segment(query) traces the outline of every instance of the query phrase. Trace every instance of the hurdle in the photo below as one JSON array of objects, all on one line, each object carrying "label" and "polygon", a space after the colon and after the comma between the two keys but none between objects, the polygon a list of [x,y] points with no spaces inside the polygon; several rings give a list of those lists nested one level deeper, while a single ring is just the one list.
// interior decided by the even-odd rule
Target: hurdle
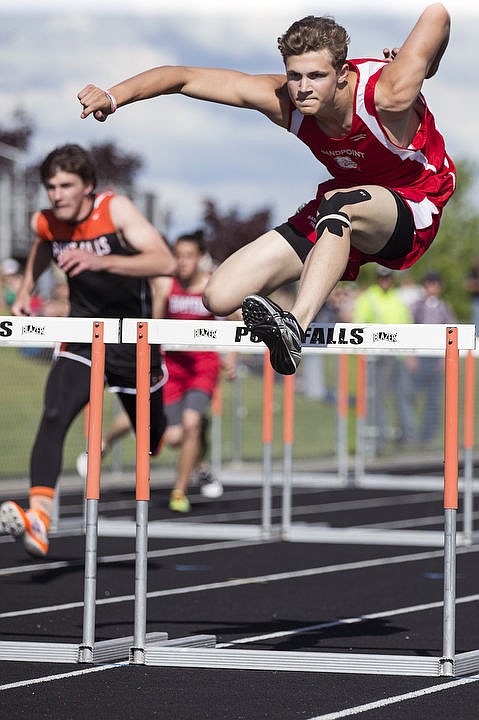
[{"label": "hurdle", "polygon": [[[396,472],[381,472],[377,469],[372,471],[367,467],[366,454],[366,448],[376,434],[377,428],[367,423],[367,402],[369,397],[374,395],[375,388],[373,371],[371,381],[368,383],[368,367],[374,368],[374,361],[379,354],[376,350],[372,355],[368,354],[365,368],[359,366],[363,364],[361,356],[357,356],[358,370],[358,380],[356,390],[356,442],[353,472],[350,477],[350,484],[362,488],[380,488],[384,489],[398,486],[424,490],[441,489],[442,479],[440,473],[426,477],[417,474],[409,473],[402,475],[399,481]],[[472,462],[474,422],[474,400],[475,396],[474,377],[474,356],[476,352],[469,350],[463,357],[464,370],[464,387],[463,391],[464,405],[463,441],[464,473],[465,477],[464,484],[465,522],[467,526],[470,522],[469,501],[473,486],[475,490],[479,489],[479,483],[473,483],[472,476]],[[423,357],[438,357],[440,352],[430,350],[417,353]],[[359,383],[359,373],[364,373],[364,381]]]},{"label": "hurdle", "polygon": [[[432,490],[441,488],[442,477],[436,476],[425,478],[419,475],[403,476],[399,479],[394,473],[388,474],[367,473],[364,448],[367,437],[366,431],[367,399],[368,386],[367,379],[367,365],[366,356],[357,355],[356,407],[356,447],[353,474],[350,478],[350,485],[357,488],[373,488],[392,489],[398,487],[407,487],[417,489]],[[462,438],[463,478],[459,477],[459,484],[462,488],[463,506],[463,533],[458,540],[465,545],[470,545],[473,540],[473,494],[479,487],[479,483],[473,479],[473,459],[475,412],[475,355],[477,351],[468,350],[462,353],[464,369],[463,395],[463,427]],[[438,350],[419,353],[429,356],[438,356]],[[439,541],[441,536],[436,536]]]},{"label": "hurdle", "polygon": [[[148,330],[149,344],[160,344],[167,349],[188,351],[203,348],[220,352],[235,349],[237,353],[260,354],[264,356],[262,433],[263,449],[261,484],[262,489],[261,504],[261,522],[254,523],[206,522],[192,522],[181,519],[152,521],[148,522],[148,537],[154,538],[236,539],[241,540],[266,541],[274,538],[279,533],[279,526],[274,527],[272,521],[272,474],[273,398],[274,373],[266,356],[264,345],[257,339],[251,339],[245,327],[240,323],[231,321],[143,320]],[[101,536],[109,537],[120,536],[133,538],[136,534],[136,524],[132,519],[118,519],[99,516],[98,531]],[[137,319],[123,319],[122,324],[122,341],[128,343],[137,343]],[[219,399],[217,395],[213,428],[218,432],[220,420],[217,412]],[[217,454],[213,460],[218,468],[220,460]]]},{"label": "hurdle", "polygon": [[[3,316],[0,320],[0,346],[51,345],[60,342],[79,342],[92,344],[92,354],[90,392],[90,406],[88,424],[88,464],[85,494],[85,550],[83,636],[80,643],[0,641],[0,660],[69,663],[96,663],[129,658],[130,647],[138,640],[134,635],[95,642],[98,501],[100,496],[101,441],[103,404],[105,355],[105,343],[118,343],[120,339],[120,321],[116,319],[64,318],[49,318],[39,317],[31,318]],[[141,637],[144,644],[167,641],[167,633],[157,632]]]},{"label": "hurdle", "polygon": [[[282,537],[291,541],[306,542],[356,543],[439,547],[443,545],[443,533],[439,530],[417,530],[352,527],[346,528],[335,528],[322,525],[291,523],[291,518],[286,518],[282,531]],[[413,325],[391,326],[367,326],[364,342],[357,347],[356,354],[361,354],[368,351],[380,353],[390,351],[396,354],[420,354],[424,352],[444,355],[447,369],[449,356],[452,351],[444,338],[450,339],[448,325]],[[470,387],[474,370],[470,363],[465,396],[469,396],[465,409],[468,431],[467,441],[470,447],[468,463],[470,479],[465,490],[465,514],[468,519],[463,532],[457,534],[457,543],[463,545],[470,544],[476,536],[472,531],[472,456],[473,434],[471,414],[473,416],[473,399]],[[459,352],[471,353],[474,348],[475,336],[474,325],[461,325],[456,327],[458,332],[457,351],[457,369],[445,376],[445,391],[452,385],[455,374],[459,375]],[[458,485],[458,448],[454,450],[450,434],[445,432],[444,455],[450,455],[453,447],[457,474],[456,485]],[[358,406],[363,418],[365,411],[365,403],[364,390],[358,386],[359,402]],[[449,409],[445,413],[445,431],[448,431],[450,424]],[[355,481],[354,488],[369,487],[368,483]],[[358,382],[364,378],[366,371],[363,367],[358,375]],[[355,354],[355,349],[348,346],[344,349],[344,353]],[[353,332],[354,326],[350,326],[349,332]]]},{"label": "hurdle", "polygon": [[[368,348],[389,347],[392,342],[395,347],[416,352],[422,348],[442,349],[445,356],[445,402],[446,422],[444,448],[444,565],[442,655],[436,657],[377,654],[234,650],[224,648],[172,647],[141,648],[140,660],[134,661],[157,666],[269,670],[433,676],[459,676],[479,671],[479,650],[456,654],[455,645],[456,566],[458,485],[459,354],[461,350],[473,350],[475,346],[475,326],[407,325],[397,326],[344,324],[332,326],[313,325],[308,329],[307,342],[323,348],[340,340],[346,352],[358,352]],[[242,343],[251,342],[241,325],[235,328],[233,323],[183,321],[179,324],[172,321],[149,321],[151,343],[171,342],[173,333],[178,344],[191,345],[199,335],[204,346],[237,347]],[[290,483],[288,478],[284,501],[286,508],[283,520],[286,529],[285,540],[319,540],[317,535],[296,533],[288,515]],[[134,325],[126,319],[123,324],[123,341],[135,342]],[[287,429],[284,440],[288,447],[285,475],[289,474],[289,443],[293,443],[291,433]],[[292,378],[285,386],[290,397],[294,382]],[[290,400],[284,412],[289,416],[292,411]],[[325,527],[322,541],[327,542],[329,538]],[[362,542],[365,536],[360,534],[354,542]]]}]

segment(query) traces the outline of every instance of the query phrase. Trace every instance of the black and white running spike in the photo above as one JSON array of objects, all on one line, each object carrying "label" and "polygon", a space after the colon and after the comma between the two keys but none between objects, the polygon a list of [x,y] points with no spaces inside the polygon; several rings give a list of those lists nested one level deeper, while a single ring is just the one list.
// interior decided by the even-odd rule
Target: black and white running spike
[{"label": "black and white running spike", "polygon": [[301,360],[301,347],[304,340],[304,334],[295,317],[290,313],[284,310],[271,300],[258,295],[249,295],[243,300],[242,309],[244,322],[249,331],[265,343],[269,349],[271,364],[274,370],[281,374],[287,375],[294,374]]}]

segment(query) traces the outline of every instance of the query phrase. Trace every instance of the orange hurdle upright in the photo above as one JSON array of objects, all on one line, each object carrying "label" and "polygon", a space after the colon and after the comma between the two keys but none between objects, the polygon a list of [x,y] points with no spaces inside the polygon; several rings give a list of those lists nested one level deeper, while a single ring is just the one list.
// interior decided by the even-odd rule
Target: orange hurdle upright
[{"label": "orange hurdle upright", "polygon": [[338,360],[338,380],[337,403],[337,449],[338,475],[340,480],[343,485],[348,485],[349,464],[348,457],[348,426],[349,404],[349,356],[345,354],[340,354]]},{"label": "orange hurdle upright", "polygon": [[146,641],[147,570],[148,522],[148,505],[150,498],[150,348],[148,340],[148,324],[144,322],[137,322],[136,372],[136,514],[135,593],[134,644],[130,651],[130,661],[135,664],[143,664]]},{"label": "orange hurdle upright", "polygon": [[291,528],[292,506],[292,453],[294,437],[294,390],[295,386],[294,375],[286,375],[283,380],[284,384],[283,391],[283,487],[282,510],[282,538],[287,539]]},{"label": "orange hurdle upright", "polygon": [[354,483],[358,484],[364,476],[365,468],[365,433],[367,410],[367,359],[365,355],[357,355],[357,362],[356,387],[356,441],[355,458]]},{"label": "orange hurdle upright", "polygon": [[210,454],[212,471],[214,476],[219,477],[221,471],[222,459],[221,447],[222,427],[223,396],[221,378],[217,382],[214,390],[211,403],[211,447]]},{"label": "orange hurdle upright", "polygon": [[263,358],[263,394],[262,429],[263,461],[262,509],[262,532],[264,537],[270,537],[272,529],[272,499],[271,495],[272,477],[272,454],[273,428],[274,382],[274,371],[270,363],[270,357],[269,350],[266,348]]},{"label": "orange hurdle upright", "polygon": [[446,332],[445,373],[445,417],[444,440],[444,598],[443,621],[443,655],[442,659],[443,671],[445,675],[452,675],[454,670],[455,646],[455,612],[456,590],[456,519],[458,504],[458,454],[459,396],[459,364],[458,331],[457,327],[447,327]]},{"label": "orange hurdle upright", "polygon": [[466,354],[465,365],[464,390],[464,433],[463,440],[464,462],[464,507],[463,511],[464,515],[463,527],[464,543],[471,546],[473,538],[473,524],[472,520],[473,512],[473,464],[475,397],[475,362],[473,353],[470,349]]},{"label": "orange hurdle upright", "polygon": [[104,326],[102,322],[94,322],[93,327],[91,358],[90,399],[88,417],[88,455],[85,500],[85,564],[84,587],[83,638],[79,651],[79,662],[93,662],[93,651],[95,640],[96,580],[97,556],[97,540],[98,504],[100,492],[101,452],[103,409],[105,360]]}]

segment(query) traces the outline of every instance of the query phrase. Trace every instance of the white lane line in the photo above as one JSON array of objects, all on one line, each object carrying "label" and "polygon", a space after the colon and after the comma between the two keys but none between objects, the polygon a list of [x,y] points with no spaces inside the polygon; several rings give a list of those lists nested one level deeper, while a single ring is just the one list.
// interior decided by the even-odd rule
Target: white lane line
[{"label": "white lane line", "polygon": [[[239,639],[228,643],[217,644],[217,648],[226,648],[232,645],[296,634],[316,629],[327,628],[335,625],[346,624],[387,616],[391,616],[430,609],[432,607],[439,607],[443,603],[436,603],[426,604],[366,615],[359,618],[352,618],[330,623],[324,623],[284,632],[271,633],[260,636]],[[360,713],[410,699],[414,699],[430,693],[452,688],[479,680],[479,675],[459,680],[431,688],[424,689],[363,705],[337,712],[312,718],[308,720],[334,720]],[[60,680],[116,668],[129,666],[128,662],[113,663],[70,672],[52,675],[0,685],[0,691],[18,688]],[[468,602],[479,599],[479,595],[458,599],[458,603]]]},{"label": "white lane line", "polygon": [[[234,549],[237,548],[268,543],[271,541],[266,540],[256,541],[238,540],[183,546],[153,551],[148,551],[147,555],[148,559],[205,552],[212,550]],[[32,564],[0,569],[0,577],[26,573],[36,572],[57,569],[69,568],[77,566],[84,567],[84,559],[71,561],[60,561]],[[125,554],[102,556],[98,557],[97,564],[105,564],[129,561],[134,560],[136,556],[134,552]]]},{"label": "white lane line", "polygon": [[[255,584],[297,579],[339,572],[345,572],[387,565],[406,563],[439,558],[443,557],[443,550],[437,550],[403,555],[378,558],[293,571],[277,573],[246,578],[237,578],[232,580],[147,592],[148,599],[237,587]],[[83,601],[75,602],[16,611],[0,613],[0,619],[55,612],[79,608],[83,607]],[[96,606],[135,601],[134,594],[97,599]],[[479,551],[479,546],[458,549],[458,553],[467,554]]]},{"label": "white lane line", "polygon": [[[129,509],[134,510],[136,506],[136,502],[133,494],[132,499],[118,500],[112,500],[100,499],[99,504],[99,512],[125,510]],[[254,499],[262,498],[262,488],[229,491],[226,487],[221,499],[230,501]],[[62,504],[60,520],[64,517],[78,515],[82,515],[84,511],[84,505],[79,503],[72,503],[70,504]],[[194,497],[193,502],[195,506],[202,506],[212,501],[199,495]],[[272,495],[281,496],[281,488],[272,489]],[[316,491],[307,488],[306,493],[312,493]]]},{"label": "white lane line", "polygon": [[[322,513],[327,514],[334,512],[350,511],[383,507],[402,505],[422,504],[428,502],[440,502],[443,496],[439,493],[430,493],[418,493],[403,495],[364,499],[331,502],[327,503],[317,502],[306,505],[293,505],[292,510],[294,516]],[[256,519],[261,517],[261,510],[255,510],[201,515],[175,520],[179,523],[214,521],[218,522],[245,519]],[[282,512],[281,508],[272,509],[272,517],[280,517]]]},{"label": "white lane line", "polygon": [[479,681],[479,675],[475,675],[467,678],[462,678],[436,686],[428,687],[414,691],[368,703],[354,707],[347,708],[341,711],[319,715],[307,720],[338,720],[372,710],[379,709],[395,704],[410,700],[418,699],[424,696],[457,688],[458,687]]},{"label": "white lane line", "polygon": [[[426,611],[443,607],[443,601],[434,602],[405,607],[373,613],[360,616],[335,620],[285,631],[280,631],[238,639],[225,643],[216,644],[216,648],[225,648],[241,644],[247,644],[271,639],[275,639],[293,636],[313,631],[346,625],[350,625],[370,620]],[[456,599],[456,605],[479,601],[479,594],[467,596]]]},{"label": "white lane line", "polygon": [[[293,507],[293,515],[298,516],[311,515],[319,513],[330,513],[402,505],[420,504],[433,501],[439,501],[443,498],[441,493],[425,492],[394,496],[389,495],[383,497],[331,502],[327,503],[317,502]],[[201,514],[196,513],[191,517],[185,518],[169,519],[168,522],[174,522],[180,524],[194,523],[211,521],[216,522],[228,522],[236,520],[258,520],[262,517],[260,508],[251,510],[222,513]],[[99,513],[106,509],[108,505],[114,505],[116,509],[126,508],[130,507],[130,501],[108,501],[99,505]],[[271,517],[280,517],[282,513],[281,508],[273,508]],[[11,542],[11,536],[1,536],[0,541],[6,541]],[[79,534],[79,529],[72,531],[65,530],[65,534]],[[226,492],[223,498],[230,500],[236,499]],[[250,494],[251,500],[260,497],[259,493]],[[197,507],[203,508],[203,502],[198,502]],[[82,507],[78,505],[78,513],[82,513]],[[69,511],[64,514],[69,516],[73,513]],[[308,494],[314,492],[310,490],[305,490]],[[245,500],[245,493],[240,497]]]},{"label": "white lane line", "polygon": [[113,663],[70,672],[45,676],[17,682],[0,685],[0,691],[18,688],[45,683],[72,677],[80,676],[96,672],[101,672],[105,670],[117,669],[117,668],[129,666],[129,662],[125,662]]},{"label": "white lane line", "polygon": [[[444,512],[441,515],[412,518],[402,520],[376,523],[363,524],[359,527],[364,528],[392,529],[394,528],[398,529],[410,527],[420,527],[428,525],[443,525],[444,521]],[[463,522],[464,518],[463,514],[457,513],[457,523]],[[475,520],[479,518],[479,511],[477,511],[472,514],[472,519]]]}]

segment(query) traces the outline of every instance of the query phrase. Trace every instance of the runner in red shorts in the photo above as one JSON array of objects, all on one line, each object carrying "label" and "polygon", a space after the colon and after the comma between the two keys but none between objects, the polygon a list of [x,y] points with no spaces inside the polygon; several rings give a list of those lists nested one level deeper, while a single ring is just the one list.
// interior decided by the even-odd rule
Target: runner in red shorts
[{"label": "runner in red shorts", "polygon": [[[154,68],[114,85],[109,92],[88,84],[79,94],[83,118],[91,115],[102,122],[117,108],[142,99],[177,93],[192,98],[258,111],[305,143],[331,174],[333,180],[319,186],[317,196],[298,214],[233,254],[216,271],[204,291],[204,304],[217,315],[228,315],[242,305],[244,321],[249,330],[269,345],[272,367],[284,374],[294,373],[299,363],[306,330],[340,279],[355,279],[362,263],[374,261],[391,268],[409,268],[427,249],[438,231],[442,210],[455,188],[455,169],[422,92],[423,81],[435,75],[449,39],[450,17],[442,3],[427,5],[392,61],[388,59],[346,59],[349,40],[346,30],[329,17],[308,16],[296,22],[277,40],[286,73],[251,75],[226,69],[173,66]],[[300,288],[290,313],[285,311],[265,297],[276,288],[300,279]]]},{"label": "runner in red shorts", "polygon": [[[218,353],[209,351],[166,351],[166,361],[168,379],[164,387],[164,399],[167,428],[164,438],[166,445],[179,448],[176,479],[170,498],[169,509],[178,512],[189,512],[190,503],[186,493],[194,472],[201,485],[201,492],[210,498],[222,494],[222,485],[201,462],[205,449],[205,423],[213,393],[219,378],[222,362]],[[177,262],[177,275],[173,278],[156,278],[153,283],[155,316],[178,320],[210,320],[216,317],[205,308],[202,299],[202,292],[211,274],[201,266],[206,252],[202,230],[192,234],[180,236],[173,247]],[[234,355],[230,354],[225,358],[224,365],[229,378],[233,378],[235,370]]]}]

